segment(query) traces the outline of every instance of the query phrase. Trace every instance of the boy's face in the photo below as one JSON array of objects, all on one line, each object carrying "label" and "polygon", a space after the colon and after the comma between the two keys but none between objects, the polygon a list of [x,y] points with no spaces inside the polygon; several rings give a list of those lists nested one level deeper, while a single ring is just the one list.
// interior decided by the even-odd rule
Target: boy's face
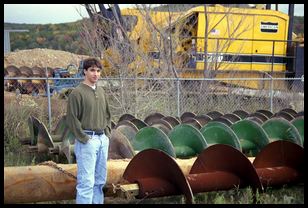
[{"label": "boy's face", "polygon": [[97,82],[100,77],[101,69],[95,66],[92,66],[87,69],[89,70],[84,70],[85,78],[85,80],[93,84],[95,84]]}]

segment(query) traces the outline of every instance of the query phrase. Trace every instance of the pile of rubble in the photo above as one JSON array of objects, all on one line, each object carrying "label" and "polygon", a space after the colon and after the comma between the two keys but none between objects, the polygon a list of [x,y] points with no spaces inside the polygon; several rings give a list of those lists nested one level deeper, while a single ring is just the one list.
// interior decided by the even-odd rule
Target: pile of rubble
[{"label": "pile of rubble", "polygon": [[55,68],[59,67],[60,68],[66,68],[69,64],[73,64],[77,66],[79,65],[79,61],[83,59],[88,57],[89,56],[74,54],[69,52],[57,50],[47,49],[35,48],[37,49],[21,50],[9,53],[4,55],[4,67],[6,67],[10,65],[14,65],[17,67],[25,66],[30,67],[34,67],[34,66],[46,68],[45,67]]}]

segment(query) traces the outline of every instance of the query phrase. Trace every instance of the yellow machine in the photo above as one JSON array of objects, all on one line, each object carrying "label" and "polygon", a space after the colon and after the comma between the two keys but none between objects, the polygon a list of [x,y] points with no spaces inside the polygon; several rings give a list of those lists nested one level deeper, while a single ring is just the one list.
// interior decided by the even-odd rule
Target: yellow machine
[{"label": "yellow machine", "polygon": [[[137,75],[141,75],[154,68],[159,72],[163,72],[166,67],[164,64],[173,64],[174,73],[167,76],[187,78],[201,78],[205,77],[228,78],[259,78],[280,77],[286,77],[287,71],[287,46],[289,22],[289,16],[279,11],[250,8],[238,8],[224,7],[219,5],[205,7],[201,6],[193,8],[185,12],[164,12],[154,11],[146,12],[142,10],[134,9],[125,9],[121,10],[121,15],[129,28],[126,32],[132,46],[137,52],[134,57],[133,61],[128,65],[130,70],[134,71]],[[270,82],[266,81],[254,80],[247,82],[235,80],[231,81],[225,80],[223,82],[251,88],[263,89],[269,87]],[[274,88],[283,89],[287,88],[287,82],[281,81],[276,81]],[[113,54],[113,57],[121,58],[121,55],[108,48],[106,54]],[[106,67],[110,66],[105,59],[104,63]],[[169,47],[169,54],[162,52],[166,52],[166,47]],[[147,54],[147,59],[141,56]],[[166,76],[164,72],[159,76]],[[150,59],[151,67],[149,64]]]}]

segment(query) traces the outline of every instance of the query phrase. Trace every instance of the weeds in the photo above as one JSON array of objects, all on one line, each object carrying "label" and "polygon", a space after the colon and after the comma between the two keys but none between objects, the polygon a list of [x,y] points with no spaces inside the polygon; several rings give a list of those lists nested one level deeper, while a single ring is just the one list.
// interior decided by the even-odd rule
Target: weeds
[{"label": "weeds", "polygon": [[[46,110],[47,106],[46,99],[44,98],[37,98],[30,96],[25,95],[21,96],[16,96],[12,93],[4,97],[4,166],[15,166],[32,165],[46,158],[46,156],[44,156],[33,154],[28,154],[25,147],[20,143],[20,139],[28,137],[30,134],[28,125],[27,121],[30,115],[32,115],[38,118],[43,122],[47,124],[48,115]],[[55,119],[54,122],[56,124],[63,114],[63,105],[58,105],[59,107],[54,107],[54,112],[56,112],[60,115],[53,114]]]}]

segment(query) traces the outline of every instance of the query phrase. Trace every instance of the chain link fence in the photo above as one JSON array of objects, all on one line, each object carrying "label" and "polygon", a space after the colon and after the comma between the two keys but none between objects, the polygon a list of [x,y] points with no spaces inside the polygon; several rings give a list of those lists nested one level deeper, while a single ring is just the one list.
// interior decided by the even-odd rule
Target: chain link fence
[{"label": "chain link fence", "polygon": [[[165,115],[179,116],[183,113],[188,111],[197,114],[201,114],[213,111],[219,111],[223,113],[228,113],[238,110],[244,110],[251,113],[259,109],[267,109],[276,112],[284,108],[292,108],[297,111],[304,111],[304,77],[300,78],[243,78],[183,79],[161,78],[103,78],[99,80],[98,85],[103,85],[108,96],[112,114],[112,120],[117,122],[120,116],[126,113],[131,114],[138,118],[143,119],[151,113],[159,112]],[[66,111],[66,101],[69,93],[83,78],[47,78],[30,77],[26,78],[10,77],[4,77],[4,83],[5,91],[10,91],[18,98],[36,99],[40,98],[46,100],[44,103],[48,115],[49,129]],[[259,86],[259,89],[251,89],[243,87],[249,84],[253,87],[252,82],[255,86]]]}]

